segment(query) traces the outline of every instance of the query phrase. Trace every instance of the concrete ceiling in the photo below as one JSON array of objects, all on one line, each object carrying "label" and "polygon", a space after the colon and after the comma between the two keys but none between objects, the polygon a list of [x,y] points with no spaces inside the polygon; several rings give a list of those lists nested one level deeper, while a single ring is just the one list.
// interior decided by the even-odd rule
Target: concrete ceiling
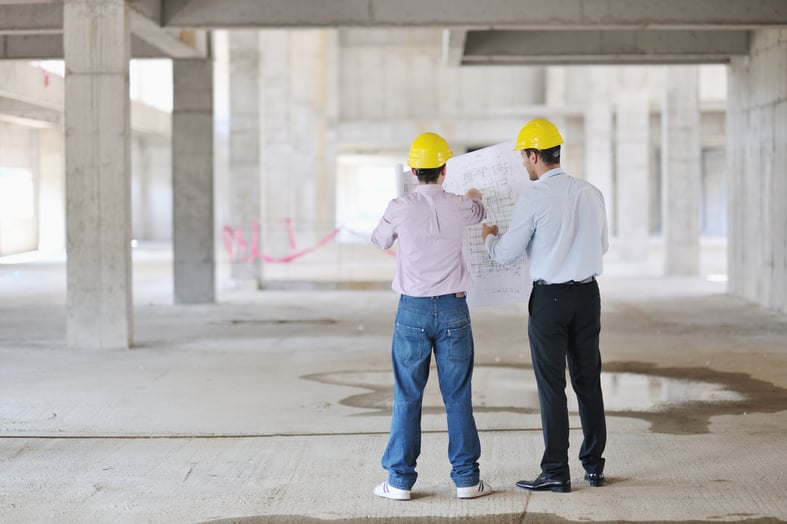
[{"label": "concrete ceiling", "polygon": [[[63,0],[0,0],[0,59],[63,59]],[[161,3],[157,0],[130,0],[130,27],[132,34],[132,58],[198,58],[207,56],[208,50],[207,31],[165,27],[161,23]]]},{"label": "concrete ceiling", "polygon": [[[725,63],[731,56],[748,54],[749,30],[764,27],[787,27],[787,0],[352,0],[130,0],[134,55],[141,57],[166,56],[177,58],[204,56],[207,51],[205,31],[220,28],[299,28],[352,27],[385,28],[431,27],[445,30],[445,62],[456,65],[513,64],[588,64]],[[63,0],[0,0],[0,54],[0,58],[51,58],[63,52],[53,36],[62,32]]]}]

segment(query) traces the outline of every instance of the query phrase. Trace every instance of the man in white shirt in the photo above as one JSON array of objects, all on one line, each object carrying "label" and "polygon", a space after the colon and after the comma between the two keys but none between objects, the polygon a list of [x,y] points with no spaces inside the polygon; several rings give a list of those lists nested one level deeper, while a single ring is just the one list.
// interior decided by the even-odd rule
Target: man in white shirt
[{"label": "man in white shirt", "polygon": [[600,378],[601,362],[599,347],[600,321],[600,296],[596,278],[602,271],[602,257],[608,248],[608,232],[603,194],[590,183],[569,176],[560,166],[562,137],[556,126],[545,119],[536,119],[527,123],[520,131],[515,149],[520,151],[530,180],[537,182],[520,197],[513,210],[511,226],[500,236],[497,225],[483,225],[482,233],[489,255],[500,264],[508,264],[527,253],[534,285],[530,296],[528,332],[532,361],[538,388],[545,448],[541,463],[541,474],[533,481],[520,480],[516,485],[524,489],[570,493],[571,485],[568,459],[569,433],[565,370],[567,360],[572,385],[577,397],[584,438],[579,454],[589,484],[597,488],[605,483],[603,453],[606,442],[606,426]]}]

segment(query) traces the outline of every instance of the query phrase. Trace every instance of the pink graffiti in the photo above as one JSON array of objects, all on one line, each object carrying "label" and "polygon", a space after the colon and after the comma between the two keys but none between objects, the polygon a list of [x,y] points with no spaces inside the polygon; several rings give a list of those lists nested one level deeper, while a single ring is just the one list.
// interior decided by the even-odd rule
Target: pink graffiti
[{"label": "pink graffiti", "polygon": [[[342,230],[359,237],[369,238],[345,227],[338,227],[319,240],[314,245],[298,251],[293,223],[293,219],[289,218],[283,222],[287,229],[290,252],[287,256],[275,257],[262,252],[259,245],[259,223],[254,223],[252,229],[251,242],[247,241],[242,230],[228,225],[224,226],[222,233],[225,248],[231,260],[251,263],[258,259],[268,263],[289,263],[308,254],[313,252],[334,240]],[[383,251],[395,257],[397,253],[389,248]]]}]

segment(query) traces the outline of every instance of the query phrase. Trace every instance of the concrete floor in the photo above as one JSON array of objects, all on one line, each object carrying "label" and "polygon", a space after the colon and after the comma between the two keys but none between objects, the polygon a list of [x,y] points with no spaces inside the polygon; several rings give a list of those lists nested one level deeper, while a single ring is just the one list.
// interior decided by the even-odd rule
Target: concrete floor
[{"label": "concrete floor", "polygon": [[[123,351],[75,351],[65,349],[64,267],[61,259],[0,266],[0,522],[181,523],[209,522],[277,523],[352,522],[433,523],[451,521],[498,523],[545,522],[706,521],[787,522],[787,317],[724,295],[724,283],[655,277],[654,265],[636,268],[610,260],[602,280],[604,384],[608,410],[607,488],[588,488],[576,456],[581,436],[577,417],[572,417],[572,494],[532,493],[516,489],[513,482],[537,475],[542,443],[522,305],[472,310],[476,346],[475,404],[482,445],[481,473],[497,493],[478,500],[456,500],[450,480],[444,417],[432,379],[425,402],[423,451],[413,501],[400,503],[373,497],[371,487],[386,477],[378,462],[387,438],[391,392],[389,354],[391,326],[397,297],[383,285],[352,284],[369,290],[314,289],[251,291],[220,280],[220,304],[205,306],[171,305],[171,262],[165,249],[135,250],[135,349]],[[360,264],[376,278],[390,274],[390,256],[379,263]],[[704,269],[723,272],[723,262],[711,255]],[[291,270],[299,279],[308,273],[303,267]]]}]

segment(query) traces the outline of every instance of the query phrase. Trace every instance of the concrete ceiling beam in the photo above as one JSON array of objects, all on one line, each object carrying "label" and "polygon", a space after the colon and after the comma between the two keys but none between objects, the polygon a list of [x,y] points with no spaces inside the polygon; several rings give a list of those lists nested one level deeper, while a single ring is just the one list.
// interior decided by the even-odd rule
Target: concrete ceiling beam
[{"label": "concrete ceiling beam", "polygon": [[0,62],[0,97],[6,98],[48,110],[62,111],[64,103],[64,83],[62,77],[31,67],[26,63],[10,61]]},{"label": "concrete ceiling beam", "polygon": [[13,4],[0,0],[0,34],[52,33],[62,32],[63,24],[63,4],[50,2],[32,3],[22,3],[18,1]]},{"label": "concrete ceiling beam", "polygon": [[466,39],[462,64],[586,63],[727,63],[732,56],[749,54],[749,31],[696,31],[658,30],[574,31],[570,32],[550,31],[469,31]]},{"label": "concrete ceiling beam", "polygon": [[208,56],[209,51],[207,31],[201,30],[162,28],[158,18],[154,19],[149,18],[144,12],[136,11],[132,2],[131,17],[131,33],[151,47],[160,50],[160,56],[175,58],[204,58]]},{"label": "concrete ceiling beam", "polygon": [[[36,0],[25,2],[21,0],[0,0],[0,35],[9,36],[8,43],[18,48],[18,55],[0,54],[0,58],[62,58],[62,42],[57,46],[54,36],[63,34],[63,2],[55,0],[50,1]],[[132,48],[132,55],[137,57],[204,58],[209,54],[208,36],[205,30],[161,28],[161,0],[129,0],[131,34],[148,45],[137,44],[140,54],[135,56]],[[50,35],[54,38],[15,38],[30,35]]]},{"label": "concrete ceiling beam", "polygon": [[62,112],[51,109],[46,109],[17,100],[0,97],[0,121],[22,125],[29,127],[43,127],[49,125],[58,125],[62,124]]},{"label": "concrete ceiling beam", "polygon": [[38,60],[59,59],[63,59],[63,35],[57,33],[51,34],[50,33],[30,35],[25,34],[13,35],[0,35],[0,60]]},{"label": "concrete ceiling beam", "polygon": [[553,57],[464,57],[461,66],[540,66],[563,65],[567,66],[574,65],[689,65],[712,64],[730,64],[730,57],[719,55],[606,55],[557,55]]},{"label": "concrete ceiling beam", "polygon": [[[39,34],[35,35],[0,35],[0,60],[62,60],[64,55],[62,34]],[[168,52],[162,51],[161,47],[154,46],[136,35],[132,35],[131,47],[132,51],[132,58],[142,59],[165,58],[173,58],[172,54],[177,52],[179,58],[206,57],[208,50],[206,32],[200,31],[194,34],[199,39],[197,48],[186,42],[182,44],[183,49],[179,51],[169,44]]]},{"label": "concrete ceiling beam", "polygon": [[538,0],[451,0],[320,0],[198,0],[162,0],[162,24],[171,27],[232,28],[321,27],[429,27],[477,29],[505,28],[517,29],[638,29],[651,28],[674,29],[750,29],[760,27],[787,27],[787,2],[779,0],[556,0],[549,2]]}]

